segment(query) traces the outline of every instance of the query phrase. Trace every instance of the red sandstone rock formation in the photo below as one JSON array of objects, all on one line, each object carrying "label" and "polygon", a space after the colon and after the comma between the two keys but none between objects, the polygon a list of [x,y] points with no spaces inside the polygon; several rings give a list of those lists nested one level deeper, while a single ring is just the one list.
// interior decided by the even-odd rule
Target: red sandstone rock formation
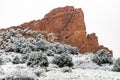
[{"label": "red sandstone rock formation", "polygon": [[65,6],[67,7],[62,7],[54,9],[49,13],[41,20],[36,21],[32,21],[28,23],[25,23],[19,26],[22,28],[29,28],[33,30],[44,31],[51,32],[55,33],[55,34],[60,40],[60,42],[70,44],[70,45],[78,47],[78,48],[81,53],[90,52],[95,52],[100,49],[107,49],[112,55],[112,51],[111,51],[107,48],[103,46],[99,46],[98,39],[96,35],[94,34],[96,33],[88,34],[87,35],[86,28],[84,21],[84,17],[83,12],[81,9],[82,8],[76,9],[74,7],[70,6]]}]

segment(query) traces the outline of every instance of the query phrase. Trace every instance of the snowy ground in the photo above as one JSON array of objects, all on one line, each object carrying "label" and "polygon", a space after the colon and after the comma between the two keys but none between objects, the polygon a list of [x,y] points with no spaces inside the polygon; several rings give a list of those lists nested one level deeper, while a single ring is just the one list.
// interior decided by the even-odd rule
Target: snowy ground
[{"label": "snowy ground", "polygon": [[[93,55],[94,54],[85,54],[87,55],[72,56],[73,58],[74,66],[72,70],[71,68],[71,70],[68,68],[55,68],[57,69],[50,67],[48,67],[48,70],[50,70],[43,75],[45,76],[42,76],[38,79],[41,80],[120,80],[120,74],[119,72],[115,72],[111,71],[112,67],[113,66],[107,65],[105,65],[101,67],[95,64],[91,61],[91,59]],[[71,72],[62,72],[65,70],[70,70],[70,71]]]},{"label": "snowy ground", "polygon": [[[7,78],[10,77],[24,77],[22,78],[27,77],[32,78],[38,80],[120,80],[120,74],[119,72],[115,72],[111,71],[112,67],[113,66],[107,65],[105,65],[101,67],[92,62],[91,59],[93,56],[93,54],[87,54],[83,55],[79,54],[80,55],[71,55],[73,59],[74,66],[71,68],[67,67],[59,68],[57,65],[53,64],[49,64],[48,68],[47,69],[47,70],[40,68],[34,68],[28,67],[24,64],[17,64],[15,65],[9,62],[5,64],[0,66],[0,80],[2,80],[7,77]],[[2,57],[5,56],[4,57],[6,60],[11,58],[18,54],[12,52],[10,53],[5,52],[6,54],[6,55],[1,55]],[[48,57],[49,61],[51,61],[52,57]],[[12,54],[8,56],[6,56],[7,54]],[[0,51],[2,53],[5,51]],[[35,75],[36,74],[38,75]]]},{"label": "snowy ground", "polygon": [[99,70],[83,69],[73,69],[72,72],[68,73],[66,73],[68,72],[64,73],[58,70],[57,71],[55,70],[50,71],[45,73],[44,76],[39,78],[39,80],[120,80],[120,73],[113,72],[109,71]]}]

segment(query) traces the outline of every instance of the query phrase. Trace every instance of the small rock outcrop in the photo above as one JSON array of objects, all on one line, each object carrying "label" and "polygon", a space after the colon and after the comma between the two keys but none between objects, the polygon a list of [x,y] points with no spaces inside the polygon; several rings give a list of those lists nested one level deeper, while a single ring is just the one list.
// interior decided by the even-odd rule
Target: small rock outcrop
[{"label": "small rock outcrop", "polygon": [[83,12],[81,8],[76,9],[72,6],[65,6],[67,7],[62,7],[54,9],[50,12],[47,14],[46,14],[42,20],[33,21],[26,23],[23,24],[17,27],[24,28],[30,28],[31,30],[42,31],[52,32],[55,33],[55,34],[59,39],[61,43],[66,43],[71,45],[74,46],[78,47],[78,48],[80,52],[80,53],[93,52],[94,52],[94,53],[100,49],[104,49],[108,50],[112,55],[112,51],[105,47],[101,45],[99,45],[98,40],[98,39],[95,33],[87,34],[86,28],[84,20],[84,16]]}]

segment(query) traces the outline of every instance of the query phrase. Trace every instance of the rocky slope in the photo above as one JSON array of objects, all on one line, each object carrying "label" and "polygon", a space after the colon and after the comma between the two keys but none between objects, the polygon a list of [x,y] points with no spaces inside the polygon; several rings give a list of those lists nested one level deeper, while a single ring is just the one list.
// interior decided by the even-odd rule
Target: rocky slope
[{"label": "rocky slope", "polygon": [[14,26],[10,28],[28,28],[32,30],[41,31],[53,32],[59,39],[61,43],[66,43],[71,45],[74,46],[78,47],[78,48],[80,52],[80,53],[93,52],[94,52],[94,53],[100,49],[107,49],[112,55],[112,51],[102,45],[99,45],[98,40],[98,39],[95,33],[87,34],[86,28],[84,20],[84,15],[82,10],[81,9],[81,8],[76,9],[72,6],[65,6],[67,7],[62,7],[54,9],[52,11],[45,15],[43,19],[41,20],[33,21],[26,23],[23,24],[19,26]]}]

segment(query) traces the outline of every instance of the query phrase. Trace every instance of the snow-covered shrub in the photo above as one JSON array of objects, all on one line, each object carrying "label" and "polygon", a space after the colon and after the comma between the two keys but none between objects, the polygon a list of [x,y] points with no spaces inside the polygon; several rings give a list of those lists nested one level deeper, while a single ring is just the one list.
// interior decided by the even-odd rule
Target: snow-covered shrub
[{"label": "snow-covered shrub", "polygon": [[2,44],[2,40],[3,40],[1,36],[0,37],[0,47]]},{"label": "snow-covered shrub", "polygon": [[34,34],[34,31],[30,30],[29,29],[26,33],[31,35]]},{"label": "snow-covered shrub", "polygon": [[35,39],[30,37],[31,38],[27,38],[26,41],[32,43],[34,43]]},{"label": "snow-covered shrub", "polygon": [[16,33],[16,31],[17,30],[13,29],[8,30],[13,33]]},{"label": "snow-covered shrub", "polygon": [[65,48],[62,44],[58,43],[54,44],[53,47],[55,47],[56,51],[55,49],[56,53],[55,51],[56,54],[61,54],[65,52]]},{"label": "snow-covered shrub", "polygon": [[5,38],[10,39],[10,37],[14,35],[15,34],[11,31],[7,33],[6,34]]},{"label": "snow-covered shrub", "polygon": [[78,49],[75,47],[73,47],[69,45],[64,44],[65,50],[68,54],[72,54],[75,55],[79,53]]},{"label": "snow-covered shrub", "polygon": [[14,52],[15,49],[16,51],[16,45],[11,43],[8,43],[7,47],[6,45],[5,47],[5,51],[8,52]]},{"label": "snow-covered shrub", "polygon": [[30,47],[26,47],[24,48],[25,47],[21,48],[20,53],[23,54],[30,53],[32,51]]},{"label": "snow-covered shrub", "polygon": [[21,63],[25,63],[28,59],[29,58],[29,54],[27,53],[28,54],[23,54],[21,57],[21,61],[20,59]]},{"label": "snow-covered shrub", "polygon": [[34,69],[34,74],[39,77],[42,76],[45,70],[39,67],[38,67]]},{"label": "snow-covered shrub", "polygon": [[55,53],[58,54],[65,53],[63,52],[70,54],[74,54],[74,55],[79,53],[77,48],[76,47],[72,47],[72,46],[66,44],[54,43],[54,46],[52,47],[55,47],[56,51]]},{"label": "snow-covered shrub", "polygon": [[54,56],[54,52],[51,50],[47,50],[46,52],[47,56]]},{"label": "snow-covered shrub", "polygon": [[72,67],[73,66],[72,57],[65,53],[62,53],[62,54],[55,56],[53,60],[53,63],[58,65],[59,67],[63,67],[67,66]]},{"label": "snow-covered shrub", "polygon": [[113,71],[120,72],[120,58],[118,58],[115,62],[113,66]]},{"label": "snow-covered shrub", "polygon": [[7,39],[10,39],[12,35],[13,36],[15,34],[15,30],[13,29],[9,29],[11,30],[8,30],[2,33],[2,36]]},{"label": "snow-covered shrub", "polygon": [[34,67],[35,66],[48,67],[49,64],[47,59],[46,55],[41,52],[33,52],[29,54],[29,57],[27,61],[27,66]]},{"label": "snow-covered shrub", "polygon": [[97,64],[101,66],[101,64],[112,64],[113,62],[111,54],[106,50],[104,49],[102,49],[98,51],[97,52],[93,58],[92,61]]},{"label": "snow-covered shrub", "polygon": [[21,47],[25,48],[26,47],[30,47],[31,43],[30,42],[25,40],[23,43],[22,45],[21,43]]},{"label": "snow-covered shrub", "polygon": [[72,72],[72,69],[68,67],[63,67],[62,70],[63,73],[69,72],[67,73]]},{"label": "snow-covered shrub", "polygon": [[3,80],[34,80],[34,78],[28,77],[17,77],[19,78],[13,77],[7,77],[2,79]]},{"label": "snow-covered shrub", "polygon": [[17,56],[13,59],[12,63],[13,61],[13,64],[19,64],[20,62],[20,60],[18,56]]},{"label": "snow-covered shrub", "polygon": [[19,46],[13,43],[6,43],[9,44],[5,46],[5,51],[8,52],[20,52],[20,50]]},{"label": "snow-covered shrub", "polygon": [[57,49],[55,48],[54,44],[50,44],[49,47],[48,51],[49,50],[51,50],[54,54],[57,53]]},{"label": "snow-covered shrub", "polygon": [[38,50],[46,51],[49,47],[49,43],[45,40],[43,39],[41,39],[35,43],[35,46],[37,46]]},{"label": "snow-covered shrub", "polygon": [[[26,40],[26,38],[25,38],[21,35],[20,34],[16,37],[14,37],[12,38],[14,43],[17,44],[23,44]],[[20,38],[20,36],[21,36],[21,37]]]},{"label": "snow-covered shrub", "polygon": [[16,33],[19,33],[23,31],[23,29],[22,31],[19,27],[16,31],[15,29]]},{"label": "snow-covered shrub", "polygon": [[42,34],[38,34],[36,38],[37,39],[35,40],[44,39],[44,36]]},{"label": "snow-covered shrub", "polygon": [[3,63],[3,61],[1,57],[0,59],[0,65],[4,64]]},{"label": "snow-covered shrub", "polygon": [[54,42],[60,42],[60,40],[56,37],[55,36]]},{"label": "snow-covered shrub", "polygon": [[1,35],[4,39],[6,36],[6,32],[2,32]]},{"label": "snow-covered shrub", "polygon": [[21,34],[15,34],[15,37],[20,38],[24,36]]},{"label": "snow-covered shrub", "polygon": [[30,47],[32,51],[40,51],[39,47],[35,45],[32,44]]},{"label": "snow-covered shrub", "polygon": [[56,47],[57,54],[60,54],[65,52],[65,49],[63,45],[60,45]]},{"label": "snow-covered shrub", "polygon": [[[1,54],[0,59],[1,57],[4,64],[10,63],[14,63],[13,62],[16,56],[19,57],[20,60],[21,54],[16,53],[12,52],[5,52],[3,49],[4,52]],[[17,61],[17,60],[16,59],[16,61]]]}]

